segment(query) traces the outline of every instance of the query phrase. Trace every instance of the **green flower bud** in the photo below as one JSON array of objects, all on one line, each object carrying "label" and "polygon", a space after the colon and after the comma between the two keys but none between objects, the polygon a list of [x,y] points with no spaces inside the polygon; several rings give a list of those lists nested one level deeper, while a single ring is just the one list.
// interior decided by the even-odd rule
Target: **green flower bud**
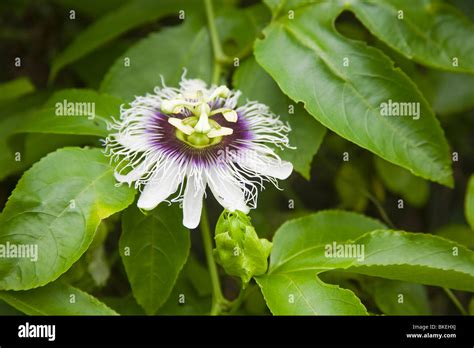
[{"label": "green flower bud", "polygon": [[251,223],[250,217],[239,211],[230,212],[225,210],[221,215],[217,223],[215,236],[216,248],[214,254],[216,260],[225,270],[228,274],[240,277],[245,287],[252,277],[263,274],[267,271],[268,264],[267,260],[271,250],[272,243],[265,239],[259,239],[257,234]]}]

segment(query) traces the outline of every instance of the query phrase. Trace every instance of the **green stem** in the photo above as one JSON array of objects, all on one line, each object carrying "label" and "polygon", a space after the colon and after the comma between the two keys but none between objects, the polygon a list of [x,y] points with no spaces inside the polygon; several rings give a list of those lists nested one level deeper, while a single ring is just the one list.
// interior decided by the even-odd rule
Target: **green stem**
[{"label": "green stem", "polygon": [[238,296],[235,300],[231,302],[230,307],[229,314],[233,314],[237,312],[237,311],[241,306],[246,296],[247,292],[248,287],[249,289],[248,285],[245,289],[241,288]]},{"label": "green stem", "polygon": [[211,0],[205,0],[205,7],[211,39],[214,55],[216,59],[223,57],[223,52],[220,43],[216,26],[215,27],[214,17],[214,13],[212,4]]},{"label": "green stem", "polygon": [[220,311],[220,306],[224,301],[224,297],[221,291],[220,281],[216,265],[214,260],[213,253],[213,246],[211,236],[211,231],[209,225],[206,209],[204,205],[203,205],[200,228],[202,235],[206,258],[211,279],[212,287],[212,300],[211,315],[218,315]]},{"label": "green stem", "polygon": [[217,29],[214,20],[214,13],[212,4],[212,0],[204,0],[206,13],[208,24],[211,40],[213,50],[214,60],[214,69],[212,81],[213,84],[219,84],[223,65],[227,64],[232,61],[230,58],[225,55],[222,49],[219,38]]},{"label": "green stem", "polygon": [[213,84],[219,85],[220,80],[220,76],[222,72],[222,68],[220,64],[216,62],[215,62],[213,74],[212,81]]},{"label": "green stem", "polygon": [[446,288],[443,287],[443,289],[453,303],[461,313],[463,315],[468,315],[466,311],[458,299],[450,289]]}]

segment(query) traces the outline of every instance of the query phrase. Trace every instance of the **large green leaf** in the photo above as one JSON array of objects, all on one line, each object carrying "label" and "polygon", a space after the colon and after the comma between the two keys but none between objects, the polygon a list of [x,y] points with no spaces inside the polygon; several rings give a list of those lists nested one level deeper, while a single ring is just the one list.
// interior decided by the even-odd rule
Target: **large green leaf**
[{"label": "large green leaf", "polygon": [[[285,223],[275,234],[268,275],[257,278],[269,306],[274,314],[309,314],[310,308],[319,308],[327,300],[322,292],[320,296],[312,298],[308,295],[303,295],[314,285],[314,293],[321,293],[321,284],[313,285],[310,279],[316,279],[318,273],[334,269],[341,269],[352,272],[390,279],[447,287],[461,290],[474,291],[474,253],[465,247],[451,241],[431,235],[381,229],[383,225],[375,221],[353,213],[329,211],[315,214]],[[325,314],[337,314],[352,313],[357,299],[354,295],[350,306],[344,307],[333,306],[319,312]],[[291,288],[309,289],[302,292],[298,306],[288,306],[288,292]],[[346,250],[345,254],[336,254],[342,249]],[[337,295],[331,294],[331,299],[337,299]]]},{"label": "large green leaf", "polygon": [[[474,44],[472,40],[466,43],[466,38],[474,36],[474,24],[458,10],[444,1],[436,0],[349,0],[265,0],[266,4],[270,7],[275,17],[288,15],[288,11],[294,11],[299,8],[312,6],[322,3],[331,3],[331,6],[338,7],[340,11],[347,10],[353,12],[360,21],[368,28],[371,33],[408,58],[425,65],[431,66],[436,68],[461,72],[474,72]],[[458,59],[457,66],[453,62],[453,57]]]},{"label": "large green leaf", "polygon": [[196,5],[196,1],[186,0],[132,0],[101,18],[84,31],[59,55],[53,60],[50,76],[50,80],[54,79],[57,74],[62,68],[84,56],[104,44],[135,27],[151,22],[161,17],[169,15],[175,15],[177,19],[180,10],[187,11]]},{"label": "large green leaf", "polygon": [[469,224],[474,231],[474,175],[471,175],[471,176],[468,182],[465,201],[465,212],[466,218]]},{"label": "large green leaf", "polygon": [[120,111],[120,106],[122,101],[114,97],[104,94],[100,94],[92,90],[80,89],[68,89],[57,92],[53,95],[38,112],[32,112],[22,123],[16,130],[17,133],[47,133],[85,135],[108,136],[107,123],[112,121],[111,116],[119,117]]},{"label": "large green leaf", "polygon": [[74,287],[59,282],[55,282],[42,287],[25,291],[0,291],[0,298],[20,311],[28,315],[64,315],[68,316],[73,315],[118,315],[115,311],[111,309],[94,297]]},{"label": "large green leaf", "polygon": [[[369,47],[362,42],[349,40],[339,35],[334,27],[334,20],[343,9],[334,2],[322,2],[294,10],[294,19],[283,16],[275,20],[265,31],[266,38],[256,42],[256,59],[270,74],[276,81],[284,93],[297,102],[303,102],[307,110],[321,123],[342,136],[390,161],[407,169],[417,175],[449,186],[453,185],[449,148],[441,128],[430,107],[413,82],[399,69],[395,69],[391,60],[377,49]],[[417,120],[416,113],[411,116],[381,116],[381,105],[390,101],[400,103],[410,103],[414,107],[419,106],[420,116]]]},{"label": "large green leaf", "polygon": [[387,230],[378,230],[366,234],[353,242],[365,246],[365,259],[361,262],[352,259],[350,263],[342,262],[336,267],[347,268],[353,272],[392,279],[469,291],[474,291],[474,252],[459,244],[430,234],[415,233]]},{"label": "large green leaf", "polygon": [[331,269],[319,263],[320,269],[302,268],[294,268],[290,270],[283,270],[282,267],[301,254],[307,249],[316,246],[323,246],[323,259],[324,257],[324,246],[336,240],[351,240],[369,231],[386,227],[382,223],[354,213],[331,211],[327,211],[286,222],[276,233],[273,240],[274,245],[270,257],[270,268],[268,274],[257,278],[257,281],[261,288],[268,306],[274,315],[289,315],[293,314],[302,315],[358,315],[367,314],[365,307],[361,304],[359,299],[350,291],[337,286],[323,283],[316,275],[324,269]]},{"label": "large green leaf", "polygon": [[64,148],[46,156],[23,175],[9,199],[0,217],[0,245],[27,245],[37,249],[37,261],[34,257],[26,258],[5,258],[0,265],[0,289],[24,290],[42,286],[54,280],[67,270],[86,251],[92,240],[100,221],[115,213],[124,209],[133,201],[134,190],[126,186],[116,187],[112,168],[100,149]]},{"label": "large green leaf", "polygon": [[[291,162],[296,170],[307,179],[309,179],[311,162],[316,152],[317,152],[326,132],[326,128],[316,121],[305,111],[301,105],[297,105],[282,93],[278,86],[266,72],[258,65],[253,57],[245,60],[236,71],[233,77],[233,81],[234,87],[242,91],[241,103],[244,103],[246,99],[251,100],[255,100],[268,105],[273,112],[281,117],[283,121],[289,122],[292,130],[289,136],[290,144],[296,147],[296,150],[287,149],[280,152],[281,157],[286,160]],[[294,108],[294,114],[289,113],[290,107]]]},{"label": "large green leaf", "polygon": [[122,235],[119,243],[120,251],[131,286],[135,298],[148,314],[154,314],[158,309],[168,298],[179,274],[188,257],[190,245],[190,233],[182,224],[180,215],[176,206],[161,205],[148,215],[144,215],[137,207],[128,208],[123,217]]},{"label": "large green leaf", "polygon": [[[139,42],[126,51],[122,57],[118,58],[107,74],[102,83],[101,90],[107,93],[129,101],[135,96],[153,92],[154,87],[162,85],[160,75],[164,77],[165,83],[170,86],[177,86],[185,67],[188,71],[187,78],[199,78],[209,82],[212,75],[212,54],[209,36],[206,28],[202,26],[200,22],[188,20],[187,22],[177,27],[169,28],[157,33],[152,34]],[[130,66],[125,66],[124,62],[127,57],[130,61]]]},{"label": "large green leaf", "polygon": [[[474,41],[466,39],[474,37],[474,24],[459,11],[443,1],[435,0],[414,1],[410,0],[355,0],[346,5],[371,32],[392,47],[409,58],[423,64],[437,68],[461,72],[467,72],[474,73]],[[457,66],[452,64],[455,57],[458,61]],[[403,19],[398,19],[402,14],[398,11],[403,11]]]}]

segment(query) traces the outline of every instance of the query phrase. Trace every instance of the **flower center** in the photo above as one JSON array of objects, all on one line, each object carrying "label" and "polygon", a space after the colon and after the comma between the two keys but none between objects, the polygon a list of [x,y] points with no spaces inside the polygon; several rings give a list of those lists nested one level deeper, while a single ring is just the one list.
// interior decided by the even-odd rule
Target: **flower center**
[{"label": "flower center", "polygon": [[[198,148],[202,148],[218,144],[221,140],[222,136],[213,137],[209,137],[207,134],[199,132],[192,132],[191,134],[187,134],[182,131],[178,128],[176,131],[176,137],[183,142],[193,147]],[[182,124],[194,128],[199,121],[197,117],[192,116],[182,120]],[[211,126],[211,129],[216,129],[220,127],[212,118],[209,122]]]},{"label": "flower center", "polygon": [[184,95],[180,95],[170,100],[164,100],[161,104],[161,111],[167,114],[184,114],[185,109],[189,111],[191,115],[183,119],[172,117],[168,117],[168,122],[176,128],[176,134],[177,138],[191,146],[198,148],[214,145],[220,142],[224,136],[230,135],[234,132],[232,128],[220,126],[215,120],[210,118],[217,114],[222,114],[225,119],[229,122],[237,122],[238,117],[236,111],[228,108],[219,108],[211,110],[211,106],[216,99],[228,97],[230,90],[224,85],[218,87],[209,95],[205,95],[205,91],[200,90]]}]

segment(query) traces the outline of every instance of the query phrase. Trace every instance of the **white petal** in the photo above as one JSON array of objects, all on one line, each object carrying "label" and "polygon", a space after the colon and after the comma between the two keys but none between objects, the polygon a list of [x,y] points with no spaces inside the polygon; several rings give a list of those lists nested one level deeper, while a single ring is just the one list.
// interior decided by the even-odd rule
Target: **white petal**
[{"label": "white petal", "polygon": [[137,180],[145,174],[145,173],[148,169],[153,163],[149,161],[144,161],[141,163],[125,175],[115,172],[114,175],[117,181],[129,184]]},{"label": "white petal", "polygon": [[217,201],[225,208],[231,211],[239,210],[245,213],[249,213],[249,207],[245,204],[245,200],[244,193],[236,183],[229,177],[230,173],[226,173],[226,175],[220,175],[216,172],[208,172],[208,183],[211,190]]},{"label": "white petal", "polygon": [[194,229],[199,225],[201,214],[203,202],[203,196],[205,189],[206,184],[205,181],[201,183],[194,182],[199,179],[196,179],[194,175],[188,178],[184,194],[183,203],[183,225],[190,229]]},{"label": "white petal", "polygon": [[183,179],[184,175],[179,169],[179,165],[173,165],[163,173],[150,178],[150,181],[146,185],[137,203],[138,207],[145,210],[152,210],[160,203],[177,190],[179,185]]},{"label": "white petal", "polygon": [[279,161],[275,159],[270,158],[266,158],[262,161],[257,161],[250,156],[242,156],[238,163],[245,168],[249,169],[257,173],[267,176],[275,177],[275,178],[283,180],[289,177],[293,170],[293,166],[290,162],[284,161]]}]

